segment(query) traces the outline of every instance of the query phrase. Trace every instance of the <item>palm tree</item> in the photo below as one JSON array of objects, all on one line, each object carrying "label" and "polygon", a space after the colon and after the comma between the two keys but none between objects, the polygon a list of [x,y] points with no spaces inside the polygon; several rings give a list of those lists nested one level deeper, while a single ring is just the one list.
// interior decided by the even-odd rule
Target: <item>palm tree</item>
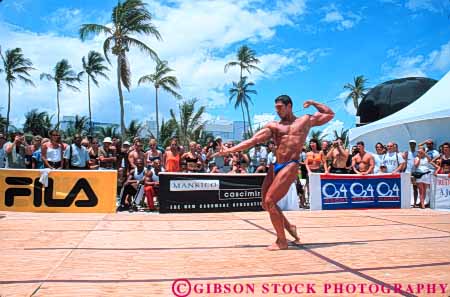
[{"label": "palm tree", "polygon": [[100,137],[103,138],[108,137],[115,138],[119,137],[119,134],[116,128],[117,127],[112,126],[109,126],[105,127],[100,127],[99,134]]},{"label": "palm tree", "polygon": [[[7,122],[6,118],[4,118],[1,114],[0,112],[0,131],[4,131],[5,128],[7,124]],[[0,110],[2,109],[1,107]],[[5,136],[7,136],[6,134]]]},{"label": "palm tree", "polygon": [[107,36],[103,44],[104,54],[108,62],[111,63],[107,53],[111,50],[113,55],[117,56],[117,78],[120,108],[121,114],[121,132],[124,136],[126,132],[124,110],[124,101],[122,91],[122,84],[129,92],[131,85],[131,72],[126,53],[128,52],[131,47],[136,47],[145,53],[149,54],[153,60],[158,60],[157,53],[141,41],[131,36],[134,34],[142,34],[153,35],[157,40],[161,40],[161,36],[158,30],[152,23],[152,17],[142,0],[127,0],[123,3],[119,0],[118,4],[113,9],[111,16],[111,26],[95,24],[83,24],[80,29],[79,34],[82,41],[86,40],[90,34],[104,34]]},{"label": "palm tree", "polygon": [[176,124],[171,118],[169,121],[165,122],[163,118],[159,133],[160,138],[159,142],[163,147],[167,147],[170,143],[170,139],[174,136],[174,132],[176,128]]},{"label": "palm tree", "polygon": [[320,145],[322,141],[328,134],[322,132],[324,131],[318,130],[312,130],[310,133],[310,139],[316,139]]},{"label": "palm tree", "polygon": [[170,110],[171,118],[174,124],[175,128],[176,135],[179,139],[181,144],[187,147],[190,141],[197,141],[200,137],[202,133],[205,123],[201,121],[202,115],[205,110],[205,106],[201,106],[195,113],[195,105],[197,101],[195,98],[191,100],[182,102],[179,106],[179,119],[176,118],[175,113],[172,109]]},{"label": "palm tree", "polygon": [[129,124],[128,128],[126,133],[127,135],[130,139],[131,140],[138,135],[141,129],[142,125],[141,123],[140,123],[136,120],[132,120]]},{"label": "palm tree", "polygon": [[30,59],[25,58],[20,48],[15,48],[11,50],[7,50],[3,56],[2,52],[0,47],[0,55],[3,62],[3,69],[0,69],[0,73],[4,71],[6,75],[5,80],[8,86],[8,105],[7,109],[6,122],[4,130],[7,135],[8,131],[8,128],[10,116],[11,104],[11,89],[13,85],[16,80],[20,80],[26,84],[34,86],[34,83],[27,77],[30,77],[29,71],[36,69],[32,67],[32,63]]},{"label": "palm tree", "polygon": [[99,85],[97,80],[97,76],[101,76],[108,80],[110,79],[105,73],[105,71],[109,71],[108,67],[104,65],[105,60],[100,53],[91,50],[88,54],[87,60],[83,55],[82,61],[83,69],[85,70],[80,73],[82,74],[86,73],[88,80],[87,79],[88,85],[88,94],[89,116],[89,134],[92,135],[93,133],[92,112],[91,109],[90,82],[91,80],[98,87]]},{"label": "palm tree", "polygon": [[365,96],[365,91],[369,90],[365,86],[365,82],[366,84],[367,80],[363,75],[360,75],[354,78],[354,84],[348,83],[344,85],[344,89],[346,89],[350,91],[350,92],[345,100],[345,104],[347,104],[350,99],[352,98],[355,109],[357,109],[359,104],[359,99]]},{"label": "palm tree", "polygon": [[261,72],[263,72],[263,70],[258,67],[254,65],[260,63],[260,60],[256,58],[256,52],[250,48],[246,45],[242,45],[238,50],[237,57],[236,55],[237,61],[232,61],[227,63],[224,68],[224,72],[228,72],[226,71],[231,67],[239,66],[240,68],[240,79],[242,79],[244,70],[248,72],[250,75],[252,70],[257,70]]},{"label": "palm tree", "polygon": [[51,122],[52,117],[45,111],[39,112],[38,109],[33,109],[25,114],[25,122],[23,127],[24,133],[30,133],[33,135],[40,135],[47,138],[52,127]]},{"label": "palm tree", "polygon": [[161,86],[162,89],[178,99],[181,99],[181,95],[174,90],[180,88],[177,78],[174,76],[167,75],[168,73],[173,71],[168,65],[167,61],[159,61],[158,59],[155,71],[153,74],[146,75],[141,77],[138,82],[138,86],[142,83],[151,83],[155,87],[156,109],[156,115],[157,135],[156,137],[159,141],[159,120],[158,97],[158,90]]},{"label": "palm tree", "polygon": [[[228,62],[224,67],[224,73],[231,67],[239,66],[240,70],[240,77],[239,81],[243,81],[243,71],[247,71],[250,75],[252,70],[257,70],[261,72],[265,72],[254,64],[260,63],[260,60],[256,58],[256,52],[250,48],[246,45],[244,45],[239,48],[236,56],[237,60]],[[248,118],[249,121],[248,126],[249,124],[250,133],[253,134],[250,116]],[[246,105],[247,112],[249,115],[248,105]],[[245,119],[244,122],[244,131],[246,131],[245,128]]]},{"label": "palm tree", "polygon": [[58,130],[60,122],[60,92],[62,91],[63,85],[74,91],[79,91],[81,90],[72,83],[80,82],[80,72],[78,75],[73,71],[71,66],[65,58],[56,64],[54,68],[54,73],[52,74],[42,73],[40,76],[41,81],[44,78],[50,81],[54,81],[56,85],[57,91],[57,125],[55,126]]},{"label": "palm tree", "polygon": [[[233,87],[229,91],[230,96],[229,99],[230,103],[235,98],[235,110],[240,106],[242,110],[242,112],[244,123],[244,131],[246,131],[245,127],[245,123],[244,106],[246,107],[249,126],[250,124],[250,115],[248,107],[249,103],[253,103],[249,94],[257,94],[256,90],[252,90],[249,88],[255,84],[252,82],[247,83],[247,77],[245,76],[238,82],[240,83],[233,82]],[[252,136],[253,132],[251,126],[250,127],[250,133]]]},{"label": "palm tree", "polygon": [[335,130],[333,131],[335,138],[341,138],[343,141],[344,147],[347,148],[349,141],[349,129],[345,129],[344,131],[343,127],[340,132],[339,132]]}]

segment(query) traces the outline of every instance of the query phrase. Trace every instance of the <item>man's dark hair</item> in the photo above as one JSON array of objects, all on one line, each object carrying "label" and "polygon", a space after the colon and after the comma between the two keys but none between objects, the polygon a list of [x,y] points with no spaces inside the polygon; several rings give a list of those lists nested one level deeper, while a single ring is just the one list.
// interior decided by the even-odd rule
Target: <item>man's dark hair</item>
[{"label": "man's dark hair", "polygon": [[285,105],[291,104],[291,108],[293,105],[291,98],[287,95],[281,95],[279,96],[275,99],[275,103],[280,102],[281,102]]},{"label": "man's dark hair", "polygon": [[344,144],[344,139],[340,137],[338,137],[334,140],[336,141],[341,140]]},{"label": "man's dark hair", "polygon": [[358,145],[366,146],[365,145],[363,141],[359,141],[355,144]]}]

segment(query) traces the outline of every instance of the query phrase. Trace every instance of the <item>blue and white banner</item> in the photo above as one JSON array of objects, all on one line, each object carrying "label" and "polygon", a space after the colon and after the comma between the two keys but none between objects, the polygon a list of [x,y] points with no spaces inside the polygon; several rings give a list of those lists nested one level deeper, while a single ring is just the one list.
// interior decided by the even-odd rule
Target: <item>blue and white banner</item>
[{"label": "blue and white banner", "polygon": [[380,175],[368,175],[364,176],[356,175],[343,175],[331,174],[325,175],[314,175],[311,180],[311,209],[321,209],[325,210],[334,209],[376,208],[402,208],[402,197],[406,197],[409,193],[403,193],[405,190],[403,178],[400,174],[394,175],[390,174]]}]

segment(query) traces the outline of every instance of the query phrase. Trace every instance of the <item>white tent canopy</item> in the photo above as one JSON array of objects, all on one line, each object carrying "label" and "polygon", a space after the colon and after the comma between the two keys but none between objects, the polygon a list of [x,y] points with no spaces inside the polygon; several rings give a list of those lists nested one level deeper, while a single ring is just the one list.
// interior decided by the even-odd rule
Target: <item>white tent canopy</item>
[{"label": "white tent canopy", "polygon": [[450,71],[445,76],[423,95],[415,101],[401,110],[389,116],[367,125],[360,127],[351,129],[349,133],[349,140],[352,145],[359,141],[364,141],[365,145],[368,150],[373,150],[376,143],[379,142],[385,144],[390,141],[398,142],[400,150],[407,150],[409,139],[415,139],[418,143],[429,138],[433,139],[436,145],[442,144],[443,142],[450,141]]}]

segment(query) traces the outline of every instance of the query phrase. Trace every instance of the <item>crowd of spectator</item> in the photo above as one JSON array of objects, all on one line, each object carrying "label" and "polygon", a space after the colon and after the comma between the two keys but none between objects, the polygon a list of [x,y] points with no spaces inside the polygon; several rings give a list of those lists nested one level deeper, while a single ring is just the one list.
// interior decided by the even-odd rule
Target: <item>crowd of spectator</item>
[{"label": "crowd of spectator", "polygon": [[[31,143],[27,143],[23,134],[19,132],[14,133],[8,141],[4,135],[0,134],[0,168],[92,170],[118,170],[118,186],[120,194],[120,210],[130,209],[133,205],[132,198],[142,187],[149,209],[155,209],[155,200],[158,194],[160,172],[210,173],[232,174],[237,173],[267,173],[270,165],[276,162],[276,145],[271,141],[263,145],[259,145],[244,153],[239,152],[224,156],[214,155],[224,148],[234,146],[233,142],[223,142],[219,136],[204,146],[195,142],[190,142],[188,147],[181,146],[176,138],[171,139],[169,147],[162,148],[154,138],[144,144],[140,138],[134,138],[132,143],[115,138],[106,137],[100,140],[95,138],[84,138],[80,135],[74,135],[72,144],[64,143],[58,130],[51,130],[48,138],[34,136]],[[308,180],[309,173],[342,174],[356,174],[360,175],[377,174],[392,174],[404,172],[411,173],[414,192],[414,206],[424,207],[425,193],[431,182],[431,174],[450,174],[450,148],[447,142],[439,146],[439,151],[435,149],[433,141],[429,139],[419,143],[414,140],[409,140],[409,150],[404,152],[399,151],[398,146],[394,141],[386,144],[377,143],[372,154],[365,147],[364,142],[360,141],[350,150],[345,147],[343,139],[338,138],[333,141],[321,141],[312,138],[305,146],[299,158],[300,163],[297,183],[301,207],[307,206],[300,178]]]}]

